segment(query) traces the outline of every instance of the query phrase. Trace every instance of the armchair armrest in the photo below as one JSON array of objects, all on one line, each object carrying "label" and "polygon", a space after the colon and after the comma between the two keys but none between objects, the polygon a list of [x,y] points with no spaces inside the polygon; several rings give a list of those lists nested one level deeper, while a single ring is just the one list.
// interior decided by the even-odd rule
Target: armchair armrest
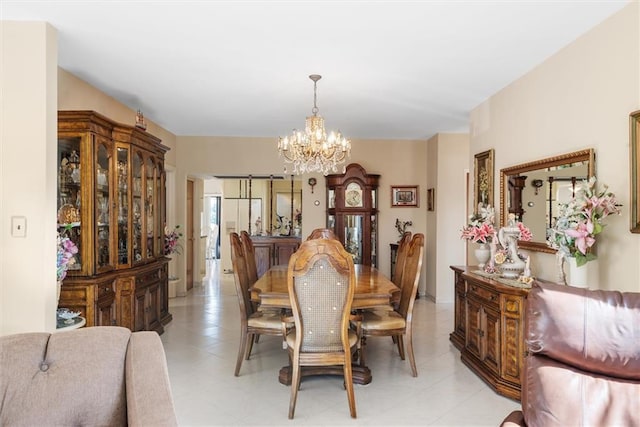
[{"label": "armchair armrest", "polygon": [[287,343],[286,339],[287,335],[292,328],[293,328],[295,324],[295,320],[293,316],[284,313],[281,315],[282,327],[282,333],[283,341],[282,345],[284,350],[286,350],[288,346]]},{"label": "armchair armrest", "polygon": [[132,332],[128,345],[125,362],[125,374],[128,424],[132,426],[177,426],[177,424],[169,380],[165,354],[161,341],[156,332]]}]

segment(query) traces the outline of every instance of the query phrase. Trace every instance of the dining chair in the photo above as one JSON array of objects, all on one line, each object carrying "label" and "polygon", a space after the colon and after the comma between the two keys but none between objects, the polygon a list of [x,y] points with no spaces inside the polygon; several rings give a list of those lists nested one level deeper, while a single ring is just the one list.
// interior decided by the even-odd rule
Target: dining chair
[{"label": "dining chair", "polygon": [[279,313],[257,311],[251,301],[249,289],[251,285],[248,278],[247,269],[246,254],[240,237],[236,232],[230,233],[231,255],[234,274],[234,280],[239,302],[241,317],[241,336],[234,376],[238,376],[240,371],[243,359],[249,360],[253,345],[253,338],[261,335],[282,336],[283,332],[283,327],[281,317]]},{"label": "dining chair", "polygon": [[240,233],[241,242],[244,250],[246,259],[247,269],[247,273],[250,285],[252,285],[256,282],[258,278],[256,258],[255,252],[255,248],[248,232],[244,230]]},{"label": "dining chair", "polygon": [[424,237],[423,233],[416,233],[412,238],[408,246],[402,278],[400,299],[397,307],[392,310],[365,310],[362,314],[361,325],[362,343],[360,351],[360,364],[365,367],[366,338],[372,336],[391,336],[395,338],[401,360],[405,360],[404,335],[406,337],[410,363],[413,377],[418,377],[413,349],[412,332],[412,314],[423,261]]},{"label": "dining chair", "polygon": [[322,238],[327,239],[331,239],[338,240],[338,239],[333,230],[326,228],[317,228],[316,230],[315,228],[307,238],[307,240],[320,239]]},{"label": "dining chair", "polygon": [[393,276],[392,277],[392,281],[396,286],[401,287],[402,285],[402,275],[404,271],[405,262],[407,253],[407,250],[412,238],[412,233],[409,231],[405,231],[402,236],[398,244],[398,248],[396,258],[396,262]]},{"label": "dining chair", "polygon": [[313,239],[305,241],[290,259],[287,274],[287,283],[295,328],[285,335],[285,341],[288,352],[292,376],[289,412],[289,419],[293,419],[298,392],[300,385],[302,367],[342,366],[345,387],[348,399],[351,417],[356,419],[356,411],[352,372],[352,352],[357,352],[359,345],[359,334],[349,328],[351,318],[350,313],[355,290],[355,273],[352,256],[344,249],[339,241],[331,239]]}]

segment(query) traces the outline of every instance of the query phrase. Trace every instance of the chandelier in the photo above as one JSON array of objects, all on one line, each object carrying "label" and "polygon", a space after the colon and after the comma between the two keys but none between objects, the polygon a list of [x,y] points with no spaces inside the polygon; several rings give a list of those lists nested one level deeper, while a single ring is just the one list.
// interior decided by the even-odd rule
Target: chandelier
[{"label": "chandelier", "polygon": [[[314,83],[314,105],[312,111],[313,115],[306,118],[306,123],[304,132],[294,129],[291,135],[279,138],[278,147],[280,155],[284,157],[286,163],[293,163],[293,173],[297,175],[309,172],[319,172],[326,175],[331,171],[335,173],[339,164],[344,163],[345,159],[350,156],[351,144],[349,140],[343,137],[339,130],[337,133],[331,132],[327,135],[324,125],[324,119],[318,114],[317,99],[317,81],[321,79],[320,75],[314,75],[308,76]],[[287,169],[285,164],[285,174]]]}]

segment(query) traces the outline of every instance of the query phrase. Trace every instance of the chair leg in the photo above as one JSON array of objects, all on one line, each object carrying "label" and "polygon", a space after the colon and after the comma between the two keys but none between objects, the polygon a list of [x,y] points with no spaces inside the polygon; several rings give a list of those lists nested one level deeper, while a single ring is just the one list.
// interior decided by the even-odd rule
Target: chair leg
[{"label": "chair leg", "polygon": [[365,361],[366,345],[366,336],[363,335],[361,338],[360,352],[359,357],[359,362],[361,367],[365,367],[366,365]]},{"label": "chair leg", "polygon": [[241,368],[242,362],[245,356],[247,337],[247,333],[246,329],[242,329],[241,334],[240,343],[238,353],[236,366],[234,375],[238,377],[240,369]]},{"label": "chair leg", "polygon": [[246,360],[249,360],[252,350],[254,340],[254,336],[255,337],[259,336],[259,334],[249,334],[249,336],[247,338],[248,346],[246,356]]},{"label": "chair leg", "polygon": [[405,360],[405,356],[404,345],[403,335],[397,335],[397,343],[399,354],[402,360]]},{"label": "chair leg", "polygon": [[407,350],[409,355],[409,359],[412,371],[412,375],[413,377],[417,377],[417,371],[414,354],[413,348],[412,335],[412,331],[409,329],[406,334],[407,336]]},{"label": "chair leg", "polygon": [[293,420],[294,415],[297,397],[298,391],[300,384],[300,371],[299,358],[295,354],[292,361],[293,371],[292,376],[291,393],[288,418]]},{"label": "chair leg", "polygon": [[350,414],[352,418],[357,418],[354,392],[353,383],[352,369],[350,357],[346,357],[344,368],[344,372],[345,386],[350,410]]}]

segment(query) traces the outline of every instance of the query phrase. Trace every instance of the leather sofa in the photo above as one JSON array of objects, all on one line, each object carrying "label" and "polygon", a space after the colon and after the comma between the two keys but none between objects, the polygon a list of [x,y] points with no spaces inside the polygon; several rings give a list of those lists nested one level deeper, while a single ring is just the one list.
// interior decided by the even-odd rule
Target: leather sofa
[{"label": "leather sofa", "polygon": [[66,425],[143,426],[177,426],[170,386],[164,350],[159,336],[154,332],[132,332],[128,329],[120,327],[91,327],[66,332],[54,333],[25,333],[0,337],[0,426],[20,425],[31,426]]},{"label": "leather sofa", "polygon": [[623,293],[615,291],[591,290],[562,285],[535,283],[527,298],[525,327],[527,356],[525,357],[522,381],[522,410],[513,412],[503,421],[502,426],[640,426],[640,293]]}]

